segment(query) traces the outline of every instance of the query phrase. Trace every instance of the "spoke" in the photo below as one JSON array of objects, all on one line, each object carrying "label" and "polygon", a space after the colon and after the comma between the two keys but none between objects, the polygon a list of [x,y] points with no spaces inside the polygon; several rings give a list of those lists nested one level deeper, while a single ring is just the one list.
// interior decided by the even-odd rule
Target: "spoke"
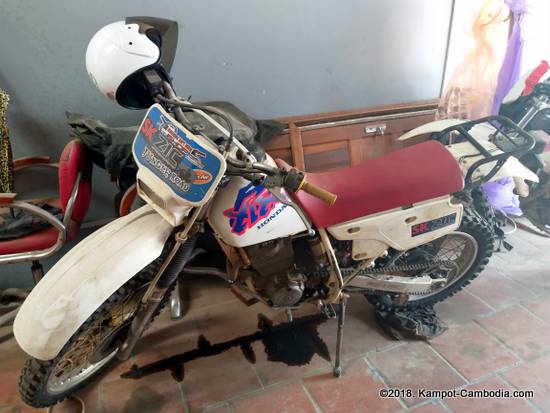
[{"label": "spoke", "polygon": [[[136,290],[133,294],[125,298],[118,303],[114,304],[110,311],[90,325],[87,330],[80,335],[66,352],[53,371],[51,378],[53,388],[63,388],[63,383],[75,380],[78,381],[80,374],[84,375],[93,368],[95,364],[91,362],[90,358],[102,344],[106,338],[129,319],[137,309],[141,295]],[[109,358],[109,353],[104,356]],[[101,364],[101,359],[100,361],[96,364]]]}]

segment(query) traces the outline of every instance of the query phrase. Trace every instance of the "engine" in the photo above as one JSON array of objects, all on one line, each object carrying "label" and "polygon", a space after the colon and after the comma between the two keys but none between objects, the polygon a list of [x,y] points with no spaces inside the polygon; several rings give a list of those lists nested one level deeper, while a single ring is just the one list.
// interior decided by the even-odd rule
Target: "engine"
[{"label": "engine", "polygon": [[253,276],[254,286],[259,293],[269,299],[275,307],[288,307],[293,306],[300,302],[308,292],[314,291],[322,282],[316,277],[307,276],[307,273],[319,268],[320,260],[324,260],[324,254],[319,252],[320,244],[317,238],[307,240],[303,238],[296,240],[289,238],[281,238],[245,248],[254,269]]}]

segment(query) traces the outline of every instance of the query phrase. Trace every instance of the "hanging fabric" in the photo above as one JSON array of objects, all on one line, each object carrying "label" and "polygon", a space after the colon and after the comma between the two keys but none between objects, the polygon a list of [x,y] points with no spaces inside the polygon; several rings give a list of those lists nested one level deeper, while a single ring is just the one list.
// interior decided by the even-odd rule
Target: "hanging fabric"
[{"label": "hanging fabric", "polygon": [[[527,5],[525,0],[505,0],[506,5],[509,7],[513,24],[511,33],[509,38],[505,56],[499,74],[498,81],[493,101],[492,114],[498,115],[504,98],[520,78],[521,64],[523,46],[524,42],[522,36],[522,20],[524,15],[527,10]],[[514,193],[515,184],[512,178],[508,177],[496,181],[484,184],[483,187],[493,208],[505,213],[520,216],[523,214],[519,206],[519,196]]]},{"label": "hanging fabric", "polygon": [[493,102],[492,114],[497,115],[504,98],[520,78],[521,63],[524,41],[522,35],[522,23],[523,17],[527,10],[527,5],[525,0],[505,0],[506,5],[509,7],[513,22],[512,30],[508,42],[506,53],[499,74],[497,86]]},{"label": "hanging fabric", "polygon": [[439,119],[451,118],[468,119],[474,119],[490,115],[493,105],[493,99],[497,83],[498,74],[501,62],[497,52],[500,46],[506,43],[505,21],[507,17],[508,10],[503,0],[485,0],[472,25],[470,32],[475,43],[473,48],[466,56],[463,61],[454,71],[441,99],[438,114]]}]

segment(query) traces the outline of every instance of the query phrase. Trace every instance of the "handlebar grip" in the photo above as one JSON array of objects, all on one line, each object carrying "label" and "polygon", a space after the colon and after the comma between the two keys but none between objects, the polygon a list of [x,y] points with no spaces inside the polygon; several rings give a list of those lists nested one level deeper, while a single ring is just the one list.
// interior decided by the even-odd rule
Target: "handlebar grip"
[{"label": "handlebar grip", "polygon": [[301,183],[299,189],[321,200],[330,205],[333,205],[337,199],[337,195],[330,192],[316,185],[309,182],[304,178]]}]

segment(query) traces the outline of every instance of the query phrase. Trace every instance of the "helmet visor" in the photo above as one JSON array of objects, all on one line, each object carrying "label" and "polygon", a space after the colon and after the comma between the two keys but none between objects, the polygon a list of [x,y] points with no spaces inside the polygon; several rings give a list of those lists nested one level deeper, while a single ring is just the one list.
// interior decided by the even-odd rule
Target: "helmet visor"
[{"label": "helmet visor", "polygon": [[168,74],[169,73],[174,62],[178,39],[178,22],[154,17],[138,16],[133,17],[127,17],[125,21],[126,24],[137,24],[139,27],[139,32],[146,35],[160,47],[160,58],[159,62]]}]

